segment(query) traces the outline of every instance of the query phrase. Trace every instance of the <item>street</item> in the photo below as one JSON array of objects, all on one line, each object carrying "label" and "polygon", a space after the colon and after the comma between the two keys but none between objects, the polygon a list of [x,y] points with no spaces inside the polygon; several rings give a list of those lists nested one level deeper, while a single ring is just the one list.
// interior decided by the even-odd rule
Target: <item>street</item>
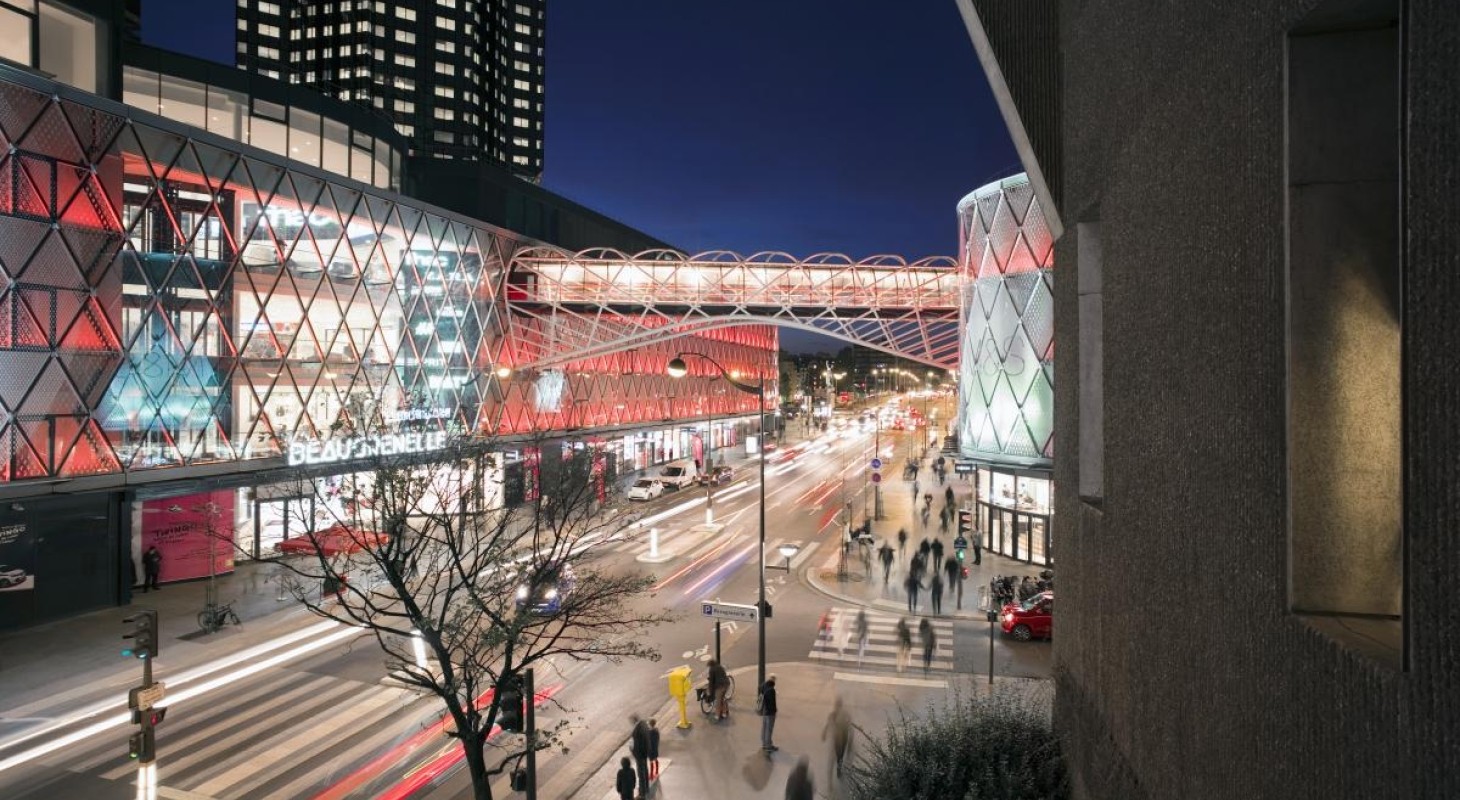
[{"label": "street", "polygon": [[[157,728],[160,796],[181,798],[334,797],[462,798],[471,794],[456,742],[442,734],[439,701],[392,684],[374,640],[339,625],[289,610],[245,622],[229,652],[211,650],[185,666],[168,660],[184,646],[164,648],[156,664],[158,679],[168,682],[167,717]],[[630,714],[660,715],[669,707],[666,672],[684,663],[693,667],[696,686],[704,681],[704,662],[714,656],[714,624],[700,615],[702,599],[753,605],[757,590],[757,465],[752,458],[738,464],[734,482],[715,488],[715,527],[704,527],[704,488],[689,488],[631,506],[659,531],[660,564],[639,560],[651,550],[647,532],[596,547],[604,569],[652,571],[656,586],[643,607],[672,610],[677,621],[653,631],[659,662],[559,661],[536,671],[537,691],[549,695],[536,712],[540,730],[566,722],[561,746],[538,754],[538,797],[604,797],[603,766],[626,752]],[[767,461],[766,558],[769,568],[787,565],[779,545],[796,543],[789,570],[768,569],[766,593],[775,612],[767,624],[766,663],[826,668],[855,698],[881,696],[869,687],[897,679],[894,625],[904,616],[899,564],[888,588],[876,564],[868,576],[854,555],[839,581],[838,552],[848,504],[860,524],[874,433],[811,438],[796,424],[782,449],[805,442],[799,456]],[[10,688],[0,692],[0,793],[7,797],[133,797],[135,766],[127,757],[127,737],[134,729],[127,718],[124,687],[135,684],[136,665],[118,657],[106,680],[82,681],[57,664],[53,687],[38,686],[17,704]],[[1000,569],[1025,575],[1038,570],[988,556],[970,576],[962,613],[954,614],[951,593],[933,627],[938,639],[925,675],[917,642],[905,679],[917,694],[943,689],[954,674],[988,674],[990,625],[975,606],[978,586]],[[909,488],[899,477],[914,433],[881,432],[885,496],[887,520],[873,524],[879,539],[907,525],[914,542],[937,531],[916,526]],[[739,681],[735,713],[753,715],[757,642],[755,622],[722,625],[722,660]],[[994,642],[995,670],[1000,676],[1047,677],[1050,643],[1015,643],[998,635]],[[860,666],[855,638],[847,648],[818,635],[818,621],[827,610],[846,627],[861,608],[869,615],[869,641]],[[696,726],[678,739],[686,749],[718,736],[690,697],[689,716]],[[505,772],[494,782],[494,797],[512,797]],[[120,638],[90,643],[114,651]],[[962,496],[970,490],[966,482],[952,481]],[[805,710],[819,721],[828,709]]]}]

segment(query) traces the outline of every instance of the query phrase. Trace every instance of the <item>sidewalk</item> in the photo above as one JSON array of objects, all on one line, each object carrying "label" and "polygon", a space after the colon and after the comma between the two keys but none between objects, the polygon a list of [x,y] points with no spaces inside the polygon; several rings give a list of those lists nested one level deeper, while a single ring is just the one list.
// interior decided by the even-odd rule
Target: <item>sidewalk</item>
[{"label": "sidewalk", "polygon": [[[831,739],[822,735],[838,695],[853,722],[874,736],[881,736],[889,721],[897,719],[900,709],[910,716],[920,716],[930,704],[941,704],[956,691],[965,695],[989,691],[986,682],[966,676],[940,676],[920,677],[851,675],[826,666],[800,662],[769,665],[768,671],[776,676],[779,712],[773,739],[779,750],[769,755],[760,749],[761,718],[754,713],[754,667],[736,670],[737,692],[729,719],[718,723],[703,715],[692,697],[688,713],[692,728],[678,730],[678,706],[670,701],[655,715],[661,732],[660,755],[661,774],[653,798],[665,800],[755,800],[763,798],[783,799],[788,775],[801,756],[808,756],[818,796],[836,797]],[[628,755],[629,728],[625,725],[623,746],[573,795],[580,800],[619,800],[613,788],[620,757]],[[1048,699],[1048,683],[1001,677],[998,686],[1015,686]],[[867,751],[860,735],[854,733],[849,759]]]},{"label": "sidewalk", "polygon": [[[928,527],[922,527],[912,493],[912,483],[901,479],[902,451],[899,447],[899,456],[893,460],[893,469],[884,468],[883,496],[884,520],[873,522],[874,546],[870,576],[865,573],[856,546],[847,555],[846,580],[837,580],[838,551],[833,547],[804,568],[802,576],[812,588],[843,603],[907,614],[907,595],[903,587],[909,558],[924,538],[943,540],[945,559],[955,553],[952,544],[956,534],[956,522],[946,535],[939,532],[937,513],[943,506],[945,488],[952,485],[959,508],[967,503],[973,490],[971,481],[950,475],[941,486],[930,468],[931,459],[922,462],[920,492],[934,494],[933,511]],[[984,621],[987,615],[979,606],[981,594],[996,575],[1036,576],[1043,568],[983,550],[981,564],[974,564],[974,550],[969,547],[964,563],[970,574],[964,581],[962,608],[958,608],[956,589],[945,588],[943,599],[943,617]],[[882,564],[876,559],[876,550],[885,540],[896,550],[898,528],[906,528],[908,535],[907,553],[896,555],[891,570],[891,585],[884,585]],[[918,616],[932,616],[931,599],[925,588],[919,596]]]}]

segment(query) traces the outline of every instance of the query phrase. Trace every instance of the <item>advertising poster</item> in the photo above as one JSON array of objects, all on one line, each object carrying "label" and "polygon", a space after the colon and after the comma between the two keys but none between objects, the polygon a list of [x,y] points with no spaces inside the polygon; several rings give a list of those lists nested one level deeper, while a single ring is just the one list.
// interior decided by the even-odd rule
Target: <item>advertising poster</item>
[{"label": "advertising poster", "polygon": [[35,551],[33,541],[26,524],[20,522],[0,525],[0,592],[28,591],[35,589],[34,562]]},{"label": "advertising poster", "polygon": [[214,575],[233,572],[235,552],[234,531],[235,492],[224,490],[171,498],[145,500],[142,507],[141,536],[141,552],[145,553],[151,546],[156,546],[162,557],[159,579],[161,583],[208,577],[210,552],[214,563]]}]

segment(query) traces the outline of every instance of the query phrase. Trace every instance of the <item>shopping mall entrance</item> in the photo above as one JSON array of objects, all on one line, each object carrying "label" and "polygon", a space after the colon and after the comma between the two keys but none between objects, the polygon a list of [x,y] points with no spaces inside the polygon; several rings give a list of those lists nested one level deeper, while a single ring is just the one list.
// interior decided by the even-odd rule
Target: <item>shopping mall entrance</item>
[{"label": "shopping mall entrance", "polygon": [[1031,564],[1052,565],[1051,521],[1053,485],[1049,472],[986,464],[979,464],[975,472],[976,524],[984,540],[984,549]]}]

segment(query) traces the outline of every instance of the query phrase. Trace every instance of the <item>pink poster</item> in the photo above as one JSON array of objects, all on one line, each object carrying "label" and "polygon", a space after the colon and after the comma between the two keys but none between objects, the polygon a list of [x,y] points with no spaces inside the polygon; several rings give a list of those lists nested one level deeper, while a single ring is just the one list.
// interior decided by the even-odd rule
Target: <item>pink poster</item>
[{"label": "pink poster", "polygon": [[234,534],[234,491],[223,490],[164,499],[145,500],[142,507],[141,538],[141,552],[145,554],[150,547],[156,546],[162,556],[159,581],[163,583],[208,577],[210,547],[217,575],[233,572],[235,551]]}]

